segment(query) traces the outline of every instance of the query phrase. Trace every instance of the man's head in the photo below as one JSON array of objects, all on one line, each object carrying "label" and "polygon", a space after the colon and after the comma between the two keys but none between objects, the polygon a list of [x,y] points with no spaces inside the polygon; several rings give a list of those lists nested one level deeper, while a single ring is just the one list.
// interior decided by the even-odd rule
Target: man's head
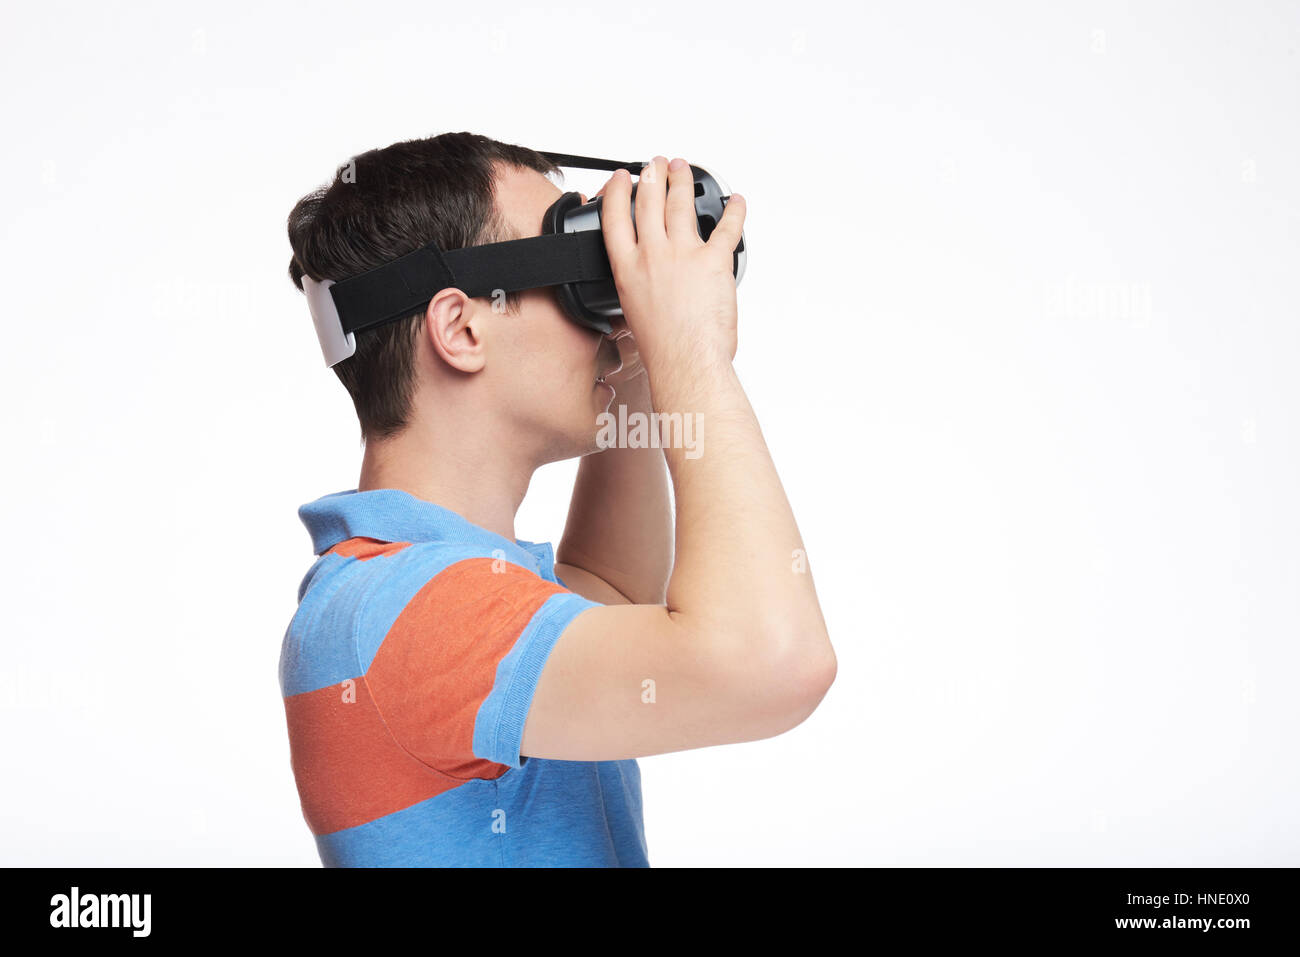
[{"label": "man's head", "polygon": [[[596,379],[618,367],[618,351],[611,339],[568,320],[550,288],[471,300],[457,289],[445,289],[422,312],[356,334],[356,353],[332,367],[352,397],[366,443],[390,439],[441,416],[476,423],[540,463],[586,453],[596,448],[597,415],[608,407],[614,391]],[[333,182],[300,199],[289,216],[290,276],[301,290],[303,276],[340,281],[400,257],[431,242],[445,250],[540,235],[543,215],[562,191],[545,175],[559,170],[538,152],[469,133],[451,133],[365,152],[340,169]]]}]

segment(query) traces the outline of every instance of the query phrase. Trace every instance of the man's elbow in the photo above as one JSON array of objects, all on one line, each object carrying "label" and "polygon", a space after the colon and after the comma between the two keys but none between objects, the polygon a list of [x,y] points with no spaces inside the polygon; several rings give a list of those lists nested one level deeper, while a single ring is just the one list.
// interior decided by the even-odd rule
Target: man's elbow
[{"label": "man's elbow", "polygon": [[736,743],[772,737],[785,733],[805,721],[819,705],[833,683],[837,672],[837,661],[823,626],[804,633],[759,636],[749,629],[707,628],[711,640],[691,641],[701,654],[696,661],[708,677],[705,681],[721,721],[716,730],[721,734],[717,743]]},{"label": "man's elbow", "polygon": [[834,682],[837,672],[837,659],[827,637],[823,649],[815,653],[806,653],[799,660],[788,665],[789,673],[794,675],[791,699],[795,718],[792,728],[807,719],[820,704]]},{"label": "man's elbow", "polygon": [[837,675],[837,660],[828,638],[821,642],[810,642],[798,650],[769,659],[767,688],[769,693],[762,705],[767,736],[773,736],[792,729],[805,721],[817,708],[828,692]]}]

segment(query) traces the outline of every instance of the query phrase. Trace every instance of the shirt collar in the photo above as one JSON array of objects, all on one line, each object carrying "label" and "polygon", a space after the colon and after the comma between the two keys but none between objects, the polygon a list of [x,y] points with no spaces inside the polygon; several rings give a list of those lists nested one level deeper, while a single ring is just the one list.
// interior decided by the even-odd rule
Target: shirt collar
[{"label": "shirt collar", "polygon": [[311,535],[314,554],[320,555],[340,542],[359,536],[386,542],[442,542],[475,545],[503,550],[507,559],[522,563],[545,577],[553,564],[553,553],[550,544],[508,539],[470,522],[455,512],[397,489],[375,489],[363,491],[352,489],[328,494],[301,506],[297,513]]}]

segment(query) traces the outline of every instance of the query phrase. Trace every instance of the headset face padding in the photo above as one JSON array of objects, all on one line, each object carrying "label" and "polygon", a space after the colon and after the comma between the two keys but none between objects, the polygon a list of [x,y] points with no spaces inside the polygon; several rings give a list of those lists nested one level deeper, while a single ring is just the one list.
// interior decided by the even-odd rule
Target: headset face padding
[{"label": "headset face padding", "polygon": [[[622,315],[612,278],[604,280],[566,283],[554,286],[558,303],[573,322],[607,335],[612,332],[611,317]],[[542,235],[564,232],[576,232],[591,228],[592,214],[584,211],[581,195],[577,192],[566,192],[549,207],[543,219]],[[600,229],[599,206],[600,198],[596,198],[587,208],[595,207],[594,228]]]}]

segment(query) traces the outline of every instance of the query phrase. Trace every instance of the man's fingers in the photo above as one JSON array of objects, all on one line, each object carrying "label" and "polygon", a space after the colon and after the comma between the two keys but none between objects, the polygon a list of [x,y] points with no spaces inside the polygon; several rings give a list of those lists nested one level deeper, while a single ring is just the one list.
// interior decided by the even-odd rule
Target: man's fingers
[{"label": "man's fingers", "polygon": [[637,241],[631,213],[631,175],[625,170],[617,170],[602,190],[603,196],[601,212],[601,219],[606,251],[611,263],[627,261],[634,254]]},{"label": "man's fingers", "polygon": [[689,163],[676,157],[668,167],[669,186],[666,202],[666,227],[669,238],[675,241],[689,241],[694,237],[696,244],[700,243],[694,202],[694,184],[693,175]]},{"label": "man's fingers", "polygon": [[667,162],[663,156],[657,156],[643,168],[639,178],[635,200],[636,232],[638,244],[652,248],[667,242],[664,214],[665,208],[665,191],[667,175]]},{"label": "man's fingers", "polygon": [[721,220],[714,229],[706,245],[726,253],[729,260],[741,239],[746,210],[744,198],[739,194],[733,193],[727,201]]}]

